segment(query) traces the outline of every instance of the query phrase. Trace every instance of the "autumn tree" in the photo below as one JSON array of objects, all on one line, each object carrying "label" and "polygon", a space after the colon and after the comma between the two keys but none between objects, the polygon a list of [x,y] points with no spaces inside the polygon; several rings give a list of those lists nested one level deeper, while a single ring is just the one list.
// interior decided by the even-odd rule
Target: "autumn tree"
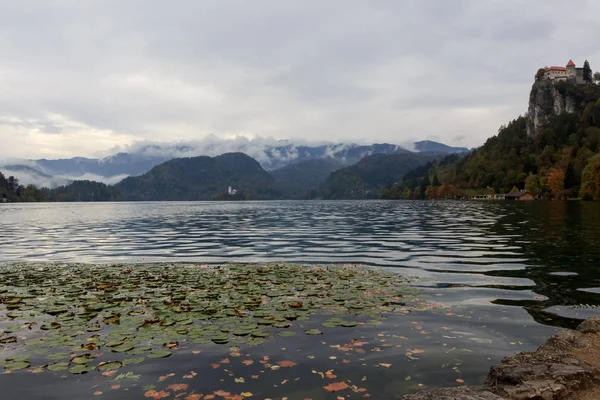
[{"label": "autumn tree", "polygon": [[583,77],[584,81],[588,83],[592,83],[592,71],[589,63],[588,60],[585,60],[583,70]]},{"label": "autumn tree", "polygon": [[584,169],[582,175],[582,180],[580,192],[579,196],[583,199],[588,200],[593,198],[600,199],[600,154],[591,158],[589,162]]},{"label": "autumn tree", "polygon": [[556,194],[564,189],[564,185],[565,173],[563,169],[559,168],[555,168],[550,171],[546,184],[552,193],[552,194]]}]

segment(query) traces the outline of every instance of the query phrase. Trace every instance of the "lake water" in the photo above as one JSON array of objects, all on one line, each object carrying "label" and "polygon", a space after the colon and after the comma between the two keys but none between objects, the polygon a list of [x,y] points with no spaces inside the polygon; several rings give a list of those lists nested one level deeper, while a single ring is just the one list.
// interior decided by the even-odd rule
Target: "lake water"
[{"label": "lake water", "polygon": [[[102,398],[143,398],[141,387],[156,382],[167,364],[176,374],[191,370],[200,371],[201,383],[192,379],[184,382],[203,394],[222,389],[252,392],[255,398],[326,399],[339,395],[359,399],[365,392],[347,391],[329,394],[321,387],[340,380],[356,383],[377,399],[392,399],[424,387],[482,383],[490,365],[517,351],[533,350],[560,327],[575,327],[581,319],[597,314],[600,306],[600,203],[559,202],[434,202],[404,201],[298,202],[112,203],[0,204],[0,262],[22,261],[104,263],[126,262],[261,263],[271,262],[364,264],[412,276],[422,305],[380,327],[359,327],[351,334],[370,343],[367,353],[342,361],[345,355],[330,346],[343,345],[351,336],[341,332],[310,342],[308,337],[285,347],[275,339],[247,352],[258,357],[294,354],[297,366],[255,382],[248,376],[244,383],[233,381],[233,369],[214,369],[207,367],[224,356],[217,345],[203,350],[202,362],[191,356],[157,367],[146,366],[141,380],[120,385],[128,390],[102,389]],[[0,376],[0,389],[16,398],[88,398],[96,387],[108,384],[96,376],[57,380],[55,376],[17,372]],[[319,373],[334,370],[338,380],[320,377]]]}]

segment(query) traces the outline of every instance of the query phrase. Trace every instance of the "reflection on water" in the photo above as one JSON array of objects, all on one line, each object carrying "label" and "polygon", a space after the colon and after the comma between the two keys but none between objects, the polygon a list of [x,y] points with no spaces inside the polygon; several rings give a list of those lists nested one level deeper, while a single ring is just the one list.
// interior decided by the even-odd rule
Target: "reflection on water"
[{"label": "reflection on water", "polygon": [[[360,333],[370,341],[387,340],[394,345],[383,352],[364,355],[365,363],[389,362],[394,368],[379,368],[372,384],[381,390],[376,398],[396,398],[400,394],[419,389],[418,383],[428,386],[454,384],[457,377],[456,366],[466,383],[481,383],[489,366],[514,351],[534,349],[558,327],[573,327],[580,319],[597,314],[600,301],[600,203],[531,202],[407,202],[357,201],[350,202],[148,203],[34,204],[0,204],[0,261],[121,262],[181,261],[186,262],[262,262],[281,261],[303,263],[359,263],[382,267],[417,276],[422,299],[444,306],[412,311],[412,315],[393,321],[372,332],[363,329]],[[320,383],[308,384],[314,377],[310,370],[334,368],[347,379],[360,380],[364,373],[358,366],[325,359],[319,362],[306,359],[300,383],[284,387],[276,386],[263,392],[273,397],[294,393],[307,396],[322,389]],[[43,398],[44,386],[28,387],[16,384],[25,376],[15,376],[11,381],[19,397]],[[417,361],[406,357],[407,346],[425,349],[425,354]],[[260,349],[261,355],[282,355],[276,342]],[[286,351],[310,355],[322,350],[299,345]],[[173,369],[197,369],[190,360],[179,360]],[[342,344],[349,338],[340,333],[333,343]],[[399,336],[407,336],[410,343],[403,343]]]},{"label": "reflection on water", "polygon": [[524,204],[500,202],[366,202],[126,203],[31,204],[1,205],[0,210],[0,261],[22,260],[75,262],[157,261],[246,262],[284,261],[307,263],[356,263],[395,268],[424,277],[423,285],[449,289],[453,300],[474,303],[491,300],[500,304],[525,306],[538,322],[546,324],[570,324],[563,319],[549,320],[543,309],[554,306],[591,306],[600,304],[600,295],[592,290],[600,284],[600,203],[537,202]]}]

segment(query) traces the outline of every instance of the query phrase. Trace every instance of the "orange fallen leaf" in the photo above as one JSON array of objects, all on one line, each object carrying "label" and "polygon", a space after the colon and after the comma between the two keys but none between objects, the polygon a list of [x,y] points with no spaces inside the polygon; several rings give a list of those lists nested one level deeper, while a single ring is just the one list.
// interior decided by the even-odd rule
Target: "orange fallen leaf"
[{"label": "orange fallen leaf", "polygon": [[103,376],[108,377],[116,374],[117,370],[112,370],[110,371],[106,371],[102,373]]},{"label": "orange fallen leaf", "polygon": [[295,362],[288,360],[285,360],[278,362],[278,365],[282,367],[283,368],[289,367],[293,367],[297,365]]},{"label": "orange fallen leaf", "polygon": [[254,395],[250,392],[243,392],[242,391],[241,396],[246,397],[251,397]]},{"label": "orange fallen leaf", "polygon": [[196,372],[192,371],[188,374],[184,375],[183,379],[190,379],[194,378],[197,374]]},{"label": "orange fallen leaf", "polygon": [[214,369],[218,369],[220,366],[220,364],[211,364],[211,367]]},{"label": "orange fallen leaf", "polygon": [[111,389],[116,390],[120,388],[120,385],[119,384],[115,384],[111,386]]},{"label": "orange fallen leaf", "polygon": [[211,400],[215,399],[215,396],[211,394],[207,395],[203,398],[206,400]]},{"label": "orange fallen leaf", "polygon": [[333,392],[344,390],[348,388],[350,386],[344,382],[338,382],[336,383],[332,383],[328,385],[323,387],[324,389],[328,391]]},{"label": "orange fallen leaf", "polygon": [[259,375],[252,375],[251,378],[254,379],[259,379]]},{"label": "orange fallen leaf", "polygon": [[167,389],[170,390],[175,391],[173,392],[187,390],[188,386],[188,384],[172,384],[168,386]]},{"label": "orange fallen leaf", "polygon": [[229,364],[230,362],[231,361],[227,358],[224,359],[219,362],[222,364]]},{"label": "orange fallen leaf", "polygon": [[197,355],[201,353],[201,351],[199,350],[194,350],[193,349],[192,354]]},{"label": "orange fallen leaf", "polygon": [[457,381],[456,382],[460,383],[464,383],[464,380],[459,378],[455,380]]},{"label": "orange fallen leaf", "polygon": [[201,400],[203,395],[201,394],[190,394],[183,400]]},{"label": "orange fallen leaf", "polygon": [[425,352],[424,350],[420,349],[415,349],[410,351],[414,354],[421,354]]},{"label": "orange fallen leaf", "polygon": [[346,364],[350,363],[351,361],[347,359],[343,359],[343,363]]},{"label": "orange fallen leaf", "polygon": [[148,391],[143,395],[147,398],[151,398],[156,400],[164,398],[169,397],[171,394],[163,390],[159,391],[161,392],[154,391],[156,390],[152,390]]},{"label": "orange fallen leaf", "polygon": [[247,366],[251,365],[255,362],[252,360],[243,360],[242,363],[243,364]]},{"label": "orange fallen leaf", "polygon": [[100,391],[95,391],[97,392],[93,392],[95,393],[92,395],[97,396],[104,394]]},{"label": "orange fallen leaf", "polygon": [[393,365],[392,364],[386,363],[380,363],[377,365],[382,367],[389,368]]},{"label": "orange fallen leaf", "polygon": [[232,393],[221,390],[217,390],[219,391],[214,391],[213,394],[217,396],[225,397],[226,396],[230,396],[231,394]]}]

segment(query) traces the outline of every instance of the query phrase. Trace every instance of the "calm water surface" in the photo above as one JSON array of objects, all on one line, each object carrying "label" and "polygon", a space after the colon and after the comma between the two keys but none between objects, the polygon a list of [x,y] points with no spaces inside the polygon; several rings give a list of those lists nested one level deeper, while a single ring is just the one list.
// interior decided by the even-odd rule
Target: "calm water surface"
[{"label": "calm water surface", "polygon": [[[349,380],[368,389],[374,399],[392,399],[420,388],[455,384],[458,379],[474,385],[482,382],[490,365],[517,351],[534,349],[559,327],[573,327],[583,318],[596,314],[600,303],[600,203],[530,202],[352,202],[136,203],[0,204],[0,262],[22,261],[93,262],[199,262],[206,263],[245,262],[345,263],[366,264],[413,276],[425,305],[380,327],[360,328],[352,333],[372,344],[366,353],[346,364],[332,346],[354,338],[343,331],[318,339],[303,338],[284,348],[276,339],[249,351],[250,356],[283,355],[305,360],[293,368],[261,380],[235,384],[231,374],[209,368],[203,372],[202,382],[186,382],[204,394],[223,388],[253,392],[256,398],[337,398],[321,389],[330,382],[312,372],[333,369],[341,380]],[[97,377],[60,379],[44,374],[34,375],[27,373],[0,374],[0,386],[14,398],[86,398],[92,395],[90,387],[106,383]],[[222,349],[216,345],[205,350],[200,366],[198,358],[182,354],[167,359],[173,372],[198,371],[223,357]],[[159,374],[164,373],[164,364],[146,366],[140,381],[132,383],[130,392],[103,390],[103,398],[142,398],[141,385],[156,384]],[[420,349],[419,356],[407,356],[411,349]],[[344,396],[357,399],[360,394],[349,391]],[[375,368],[379,363],[392,366]]]}]

